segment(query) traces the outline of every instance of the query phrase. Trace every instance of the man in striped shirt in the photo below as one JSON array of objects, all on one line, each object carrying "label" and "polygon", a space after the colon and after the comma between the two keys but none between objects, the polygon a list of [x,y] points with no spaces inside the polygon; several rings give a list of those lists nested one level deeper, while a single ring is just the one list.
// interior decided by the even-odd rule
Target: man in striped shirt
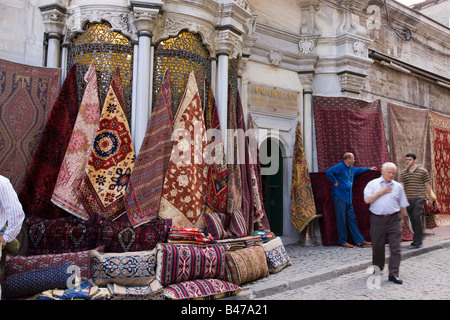
[{"label": "man in striped shirt", "polygon": [[417,248],[422,245],[423,232],[422,223],[422,214],[424,202],[428,200],[430,205],[432,205],[432,201],[431,194],[432,190],[430,182],[431,181],[427,170],[417,163],[416,155],[413,153],[409,153],[405,156],[407,168],[400,173],[399,182],[403,185],[408,201],[410,205],[407,208],[408,215],[410,219],[414,235],[411,245],[412,247]]},{"label": "man in striped shirt", "polygon": [[[5,230],[4,233],[0,233],[0,258],[4,246],[9,242],[15,239],[19,233],[21,229],[25,216],[22,206],[14,189],[12,185],[9,180],[5,176],[0,175],[0,230]],[[1,298],[1,286],[0,288],[0,300]]]}]

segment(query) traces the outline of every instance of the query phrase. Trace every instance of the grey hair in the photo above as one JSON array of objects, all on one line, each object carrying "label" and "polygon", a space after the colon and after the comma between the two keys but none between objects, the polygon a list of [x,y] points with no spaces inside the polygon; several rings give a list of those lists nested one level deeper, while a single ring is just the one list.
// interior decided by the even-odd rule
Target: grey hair
[{"label": "grey hair", "polygon": [[390,167],[395,169],[396,170],[397,170],[397,166],[392,162],[385,162],[382,166],[381,170],[385,170]]}]

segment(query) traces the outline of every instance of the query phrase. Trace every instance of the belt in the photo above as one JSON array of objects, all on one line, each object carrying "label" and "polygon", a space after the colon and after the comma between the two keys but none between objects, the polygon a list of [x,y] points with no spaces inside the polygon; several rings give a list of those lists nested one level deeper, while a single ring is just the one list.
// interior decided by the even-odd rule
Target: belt
[{"label": "belt", "polygon": [[373,215],[386,218],[399,213],[400,212],[395,212],[391,214],[387,214],[381,215],[372,213]]}]

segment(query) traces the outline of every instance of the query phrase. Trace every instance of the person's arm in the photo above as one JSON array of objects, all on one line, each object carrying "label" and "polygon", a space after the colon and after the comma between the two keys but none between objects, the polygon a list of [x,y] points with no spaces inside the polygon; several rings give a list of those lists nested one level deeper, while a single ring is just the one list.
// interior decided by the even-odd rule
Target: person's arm
[{"label": "person's arm", "polygon": [[374,168],[376,171],[376,167],[368,168],[364,167],[354,167],[355,170],[354,173],[355,176],[371,170],[373,169],[371,168]]},{"label": "person's arm", "polygon": [[433,205],[432,192],[433,194],[430,182],[425,182],[425,187],[428,198],[428,205],[431,206]]},{"label": "person's arm", "polygon": [[336,176],[338,171],[337,169],[337,165],[334,166],[326,170],[326,174],[328,178],[332,183],[334,186],[338,186],[338,182]]},{"label": "person's arm", "polygon": [[365,203],[369,204],[374,202],[379,198],[385,194],[388,193],[392,192],[392,188],[390,187],[385,187],[381,186],[379,191],[376,192],[371,194],[367,194],[365,189],[364,198]]},{"label": "person's arm", "polygon": [[22,206],[12,185],[8,180],[8,183],[2,185],[0,189],[0,206],[3,207],[4,211],[7,216],[8,226],[6,230],[2,236],[4,242],[9,242],[15,239],[19,233],[21,229],[25,216],[23,211]]}]

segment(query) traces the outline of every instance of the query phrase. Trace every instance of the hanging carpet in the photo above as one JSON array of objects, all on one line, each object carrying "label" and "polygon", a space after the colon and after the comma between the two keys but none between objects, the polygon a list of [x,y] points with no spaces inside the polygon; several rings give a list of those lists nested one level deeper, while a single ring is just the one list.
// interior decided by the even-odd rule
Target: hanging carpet
[{"label": "hanging carpet", "polygon": [[432,187],[437,197],[437,201],[440,206],[440,214],[435,215],[436,223],[439,226],[450,225],[450,175],[448,174],[450,171],[450,117],[444,116],[435,112],[429,111],[429,120],[431,144],[431,161],[432,167],[431,174],[433,186]]},{"label": "hanging carpet", "polygon": [[66,212],[52,203],[51,199],[59,173],[61,164],[64,158],[66,151],[78,113],[77,89],[76,74],[76,65],[73,65],[66,78],[50,113],[35,151],[26,175],[21,189],[18,195],[24,211],[27,215],[45,218],[54,218],[67,215]]},{"label": "hanging carpet", "polygon": [[86,174],[80,185],[80,196],[83,205],[90,216],[96,214],[108,220],[113,220],[117,218],[125,212],[124,195],[129,178],[134,165],[135,157],[130,131],[127,119],[123,109],[124,104],[122,84],[119,67],[117,68],[110,85],[102,110],[98,127],[91,150],[90,157],[87,164],[86,170]]},{"label": "hanging carpet", "polygon": [[320,172],[324,172],[329,168],[342,161],[342,157],[345,152],[352,152],[355,156],[355,166],[362,167],[369,167],[376,166],[379,170],[384,162],[389,161],[389,156],[383,121],[382,112],[379,100],[371,102],[345,97],[335,97],[313,96],[314,119],[316,135],[318,170]]},{"label": "hanging carpet", "polygon": [[51,199],[54,204],[58,206],[77,217],[86,220],[90,217],[81,201],[79,187],[81,182],[85,175],[86,167],[91,151],[92,146],[100,119],[100,104],[99,100],[97,78],[95,64],[92,63],[85,75],[84,79],[86,83],[86,87],[68,147],[60,169],[55,188]]},{"label": "hanging carpet", "polygon": [[[224,144],[218,115],[218,111],[212,89],[208,81],[205,78],[205,96],[204,100],[205,112],[205,123],[207,132],[210,132],[210,136],[208,135],[207,159],[208,169],[205,202],[205,212],[225,213],[227,212],[228,190],[228,173],[225,155]],[[218,159],[218,161],[213,160]]]},{"label": "hanging carpet", "polygon": [[251,188],[252,184],[250,163],[248,145],[248,140],[244,133],[246,133],[245,126],[245,121],[239,91],[237,92],[236,109],[237,130],[243,134],[238,137],[238,150],[243,152],[242,158],[239,158],[241,152],[238,152],[238,166],[240,164],[242,193],[242,198],[241,211],[245,219],[247,231],[246,230],[246,235],[250,235],[254,230],[254,222],[261,217],[257,216],[253,209],[252,189]]},{"label": "hanging carpet", "polygon": [[248,128],[247,133],[249,141],[249,145],[248,147],[251,175],[251,187],[254,212],[256,226],[257,230],[270,230],[268,219],[265,210],[264,205],[262,185],[261,170],[259,154],[258,141],[258,136],[255,130],[255,127],[252,116],[249,112],[248,121]]},{"label": "hanging carpet", "polygon": [[203,158],[203,152],[205,151],[207,143],[204,117],[196,79],[193,71],[189,74],[189,79],[181,102],[174,120],[173,134],[174,142],[170,160],[164,182],[161,201],[158,216],[164,219],[172,219],[172,225],[176,225],[182,227],[192,227],[203,228],[204,224],[202,215],[204,206],[204,201],[206,189],[207,166]]},{"label": "hanging carpet", "polygon": [[388,104],[389,111],[390,135],[390,147],[391,161],[397,165],[399,173],[406,168],[405,155],[411,152],[416,154],[418,163],[422,165],[431,173],[431,164],[430,148],[429,131],[429,121],[428,110],[404,107],[392,104]]},{"label": "hanging carpet", "polygon": [[171,139],[173,128],[171,91],[170,80],[170,71],[166,70],[161,88],[158,94],[151,116],[144,139],[132,171],[125,198],[125,202],[128,218],[134,228],[151,221],[157,219],[165,173],[167,169],[171,154],[173,143]]},{"label": "hanging carpet", "polygon": [[291,222],[294,227],[299,233],[316,217],[317,217],[311,181],[305,156],[300,122],[297,123],[293,160],[293,166],[291,190]]},{"label": "hanging carpet", "polygon": [[24,177],[30,164],[49,114],[58,95],[60,87],[60,69],[38,67],[25,65],[0,59],[0,174],[9,178],[16,192],[21,189]]}]

